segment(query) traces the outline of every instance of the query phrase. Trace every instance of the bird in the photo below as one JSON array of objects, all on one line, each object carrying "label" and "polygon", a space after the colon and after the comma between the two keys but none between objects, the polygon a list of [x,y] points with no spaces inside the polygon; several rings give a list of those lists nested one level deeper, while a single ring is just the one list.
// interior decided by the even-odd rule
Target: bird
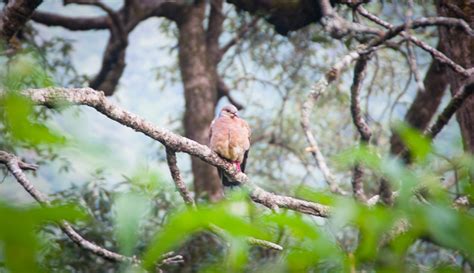
[{"label": "bird", "polygon": [[[245,172],[246,163],[250,146],[250,142],[251,130],[247,122],[238,116],[238,110],[234,105],[230,104],[223,107],[217,117],[212,122],[210,126],[209,140],[210,148],[221,157],[234,165],[238,171]],[[224,186],[236,186],[240,183],[230,181],[224,174],[222,170],[218,168],[219,175]]]}]

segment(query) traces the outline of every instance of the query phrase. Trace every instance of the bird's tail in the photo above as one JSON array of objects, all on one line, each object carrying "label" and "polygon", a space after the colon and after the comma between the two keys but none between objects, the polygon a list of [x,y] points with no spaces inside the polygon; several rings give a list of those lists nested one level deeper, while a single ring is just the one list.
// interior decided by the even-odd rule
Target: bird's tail
[{"label": "bird's tail", "polygon": [[227,187],[232,187],[237,186],[241,183],[231,181],[225,174],[222,170],[218,168],[218,170],[219,176],[221,180],[223,185]]}]

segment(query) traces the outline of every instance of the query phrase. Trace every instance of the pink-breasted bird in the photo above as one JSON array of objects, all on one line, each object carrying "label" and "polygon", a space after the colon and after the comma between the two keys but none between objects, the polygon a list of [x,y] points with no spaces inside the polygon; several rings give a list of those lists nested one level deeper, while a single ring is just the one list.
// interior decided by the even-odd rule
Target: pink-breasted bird
[{"label": "pink-breasted bird", "polygon": [[[251,131],[247,122],[238,116],[238,109],[233,105],[226,105],[220,112],[218,117],[213,120],[210,127],[210,133],[209,138],[210,144],[210,148],[220,156],[234,164],[237,170],[244,172],[249,149],[250,147],[250,139]],[[220,169],[218,169],[222,181],[224,186],[233,186],[238,185],[238,183],[232,182],[226,177]]]}]

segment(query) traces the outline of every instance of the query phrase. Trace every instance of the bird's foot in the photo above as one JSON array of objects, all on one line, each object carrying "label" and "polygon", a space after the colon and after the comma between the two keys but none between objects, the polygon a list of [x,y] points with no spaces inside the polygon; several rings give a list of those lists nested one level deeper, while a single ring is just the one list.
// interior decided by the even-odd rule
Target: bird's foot
[{"label": "bird's foot", "polygon": [[239,161],[234,161],[232,162],[238,171],[241,172],[241,168],[240,163]]}]

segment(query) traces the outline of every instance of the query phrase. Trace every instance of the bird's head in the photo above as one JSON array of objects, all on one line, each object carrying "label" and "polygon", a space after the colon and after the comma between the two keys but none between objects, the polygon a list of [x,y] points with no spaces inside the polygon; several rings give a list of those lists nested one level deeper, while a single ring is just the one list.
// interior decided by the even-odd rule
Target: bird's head
[{"label": "bird's head", "polygon": [[220,116],[222,117],[224,116],[233,118],[238,117],[238,109],[233,105],[230,104],[223,107],[220,112]]}]

